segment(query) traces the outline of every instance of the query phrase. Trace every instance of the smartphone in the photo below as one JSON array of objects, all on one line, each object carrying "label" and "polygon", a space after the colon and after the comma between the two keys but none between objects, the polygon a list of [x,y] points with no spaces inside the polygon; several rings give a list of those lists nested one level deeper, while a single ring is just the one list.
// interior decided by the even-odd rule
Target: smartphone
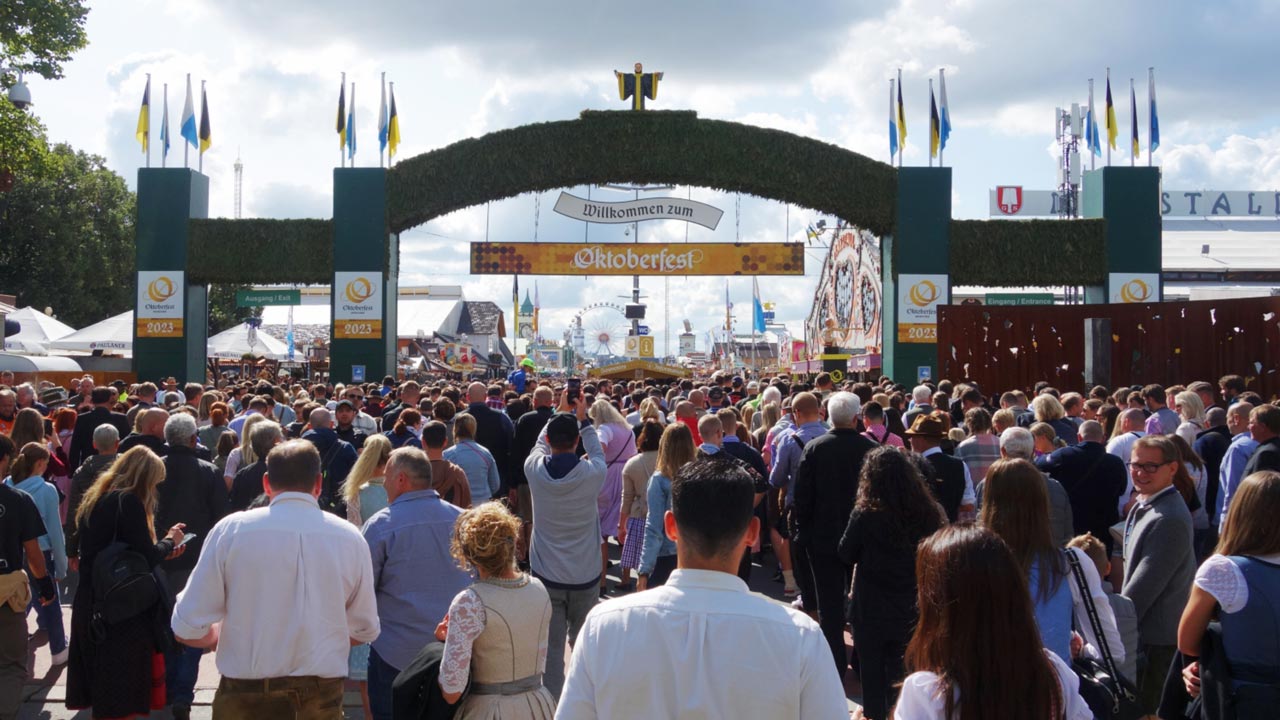
[{"label": "smartphone", "polygon": [[569,378],[567,382],[568,402],[571,404],[576,402],[579,398],[581,394],[581,378]]},{"label": "smartphone", "polygon": [[186,533],[181,541],[175,545],[175,549],[182,547],[189,543],[193,539],[199,535],[196,533]]}]

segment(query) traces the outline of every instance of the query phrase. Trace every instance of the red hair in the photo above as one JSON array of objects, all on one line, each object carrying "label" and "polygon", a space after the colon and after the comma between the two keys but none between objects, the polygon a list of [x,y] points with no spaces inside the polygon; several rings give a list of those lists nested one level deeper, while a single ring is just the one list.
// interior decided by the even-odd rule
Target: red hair
[{"label": "red hair", "polygon": [[78,415],[76,411],[71,408],[64,407],[54,411],[52,419],[54,433],[57,434],[64,430],[70,431],[74,429]]}]

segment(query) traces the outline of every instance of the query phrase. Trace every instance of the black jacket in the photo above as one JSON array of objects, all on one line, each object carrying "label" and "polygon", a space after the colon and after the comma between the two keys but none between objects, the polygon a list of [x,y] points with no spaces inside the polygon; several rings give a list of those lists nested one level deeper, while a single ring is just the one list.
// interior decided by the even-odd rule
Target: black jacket
[{"label": "black jacket", "polygon": [[508,478],[509,485],[503,488],[509,490],[528,483],[522,466],[536,444],[539,435],[554,412],[551,407],[541,407],[522,415],[515,426],[515,431],[510,451]]},{"label": "black jacket", "polygon": [[1117,503],[1127,484],[1127,474],[1123,460],[1107,452],[1103,444],[1091,441],[1058,450],[1035,461],[1036,466],[1059,482],[1067,492],[1071,505],[1074,533],[1078,535],[1087,532],[1099,539],[1110,549],[1113,544],[1109,528],[1118,521]]},{"label": "black jacket", "polygon": [[[1250,720],[1274,717],[1270,714],[1240,714],[1234,706],[1232,684],[1227,659],[1223,650],[1221,628],[1217,623],[1210,623],[1202,639],[1200,662],[1201,695],[1193,701],[1186,692],[1181,670],[1191,661],[1180,653],[1176,653],[1167,673],[1158,710],[1158,717],[1173,720]],[[1272,707],[1275,701],[1280,700],[1280,692],[1266,686],[1257,686],[1258,691],[1271,693]]]},{"label": "black jacket", "polygon": [[1259,444],[1249,459],[1241,477],[1247,477],[1251,474],[1263,470],[1280,471],[1280,437],[1275,437]]},{"label": "black jacket", "polygon": [[853,429],[837,428],[806,443],[795,476],[794,501],[794,541],[812,552],[835,556],[841,538],[848,523],[857,493],[860,472],[864,458],[876,445]]},{"label": "black jacket", "polygon": [[198,534],[196,538],[188,543],[186,551],[180,556],[163,564],[175,592],[182,590],[190,573],[194,568],[204,541],[214,524],[228,512],[226,487],[221,473],[213,464],[198,458],[194,447],[170,447],[168,454],[164,459],[166,478],[156,489],[158,502],[154,520],[157,536],[162,537],[172,525],[185,522],[184,532]]},{"label": "black jacket", "polygon": [[94,455],[87,457],[70,479],[68,506],[64,528],[66,547],[66,552],[69,557],[79,555],[79,528],[75,518],[84,495],[101,474],[114,462],[118,455]]},{"label": "black jacket", "polygon": [[323,480],[321,495],[319,501],[321,508],[344,518],[346,517],[345,503],[342,499],[340,488],[358,458],[358,454],[353,446],[339,438],[334,430],[329,428],[314,428],[303,435],[303,439],[310,441],[315,445],[321,456]]},{"label": "black jacket", "polygon": [[263,478],[266,472],[266,461],[261,460],[239,469],[234,477],[230,491],[229,510],[234,512],[248,509],[251,503],[263,493]]},{"label": "black jacket", "polygon": [[[427,644],[409,664],[395,678],[392,685],[393,717],[399,720],[451,720],[463,699],[452,705],[445,701],[438,680],[444,649],[444,642],[434,641]],[[466,689],[463,693],[464,698],[470,688],[470,678]]]},{"label": "black jacket", "polygon": [[934,469],[933,477],[926,478],[927,484],[936,499],[943,508],[950,522],[957,522],[959,508],[962,502],[966,483],[964,478],[965,468],[964,462],[942,452],[930,454],[926,458]]},{"label": "black jacket", "polygon": [[1220,471],[1222,462],[1228,450],[1232,437],[1228,428],[1224,424],[1204,430],[1197,434],[1193,449],[1201,458],[1205,464],[1206,476],[1209,480],[1206,489],[1205,506],[1210,514],[1211,527],[1217,527],[1219,502],[1218,500]]},{"label": "black jacket", "polygon": [[73,432],[69,456],[69,461],[72,468],[78,468],[85,458],[97,454],[96,450],[93,445],[93,431],[102,424],[110,424],[116,427],[122,439],[131,433],[125,414],[113,412],[104,407],[97,407],[78,416]]},{"label": "black jacket", "polygon": [[154,436],[132,433],[123,439],[120,444],[118,452],[122,455],[132,448],[140,446],[146,447],[154,452],[158,457],[164,458],[168,453],[170,449],[163,439]]}]

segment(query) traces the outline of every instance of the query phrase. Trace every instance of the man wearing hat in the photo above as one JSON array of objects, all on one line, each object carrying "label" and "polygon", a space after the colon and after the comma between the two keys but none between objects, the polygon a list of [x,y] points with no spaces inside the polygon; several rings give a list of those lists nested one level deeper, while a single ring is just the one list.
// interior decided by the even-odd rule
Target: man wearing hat
[{"label": "man wearing hat", "polygon": [[[551,416],[524,464],[524,472],[530,489],[536,518],[530,543],[530,563],[532,572],[544,585],[550,597],[552,612],[549,627],[544,685],[558,698],[564,682],[564,650],[566,638],[575,639],[588,613],[597,602],[601,570],[599,513],[596,500],[606,479],[607,469],[604,453],[594,427],[586,417],[586,404],[581,398],[571,401],[565,391],[561,395],[557,413]],[[575,452],[580,439],[587,457],[581,460]]]},{"label": "man wearing hat", "polygon": [[518,394],[524,394],[529,377],[535,370],[535,362],[526,356],[519,364],[507,377],[507,381]]},{"label": "man wearing hat", "polygon": [[941,443],[946,434],[946,425],[939,413],[925,413],[917,416],[909,429],[905,432],[912,451],[920,454],[929,461],[934,470],[933,476],[925,479],[935,498],[942,506],[950,522],[956,522],[962,515],[971,517],[976,503],[976,496],[970,474],[964,462],[941,452]]}]

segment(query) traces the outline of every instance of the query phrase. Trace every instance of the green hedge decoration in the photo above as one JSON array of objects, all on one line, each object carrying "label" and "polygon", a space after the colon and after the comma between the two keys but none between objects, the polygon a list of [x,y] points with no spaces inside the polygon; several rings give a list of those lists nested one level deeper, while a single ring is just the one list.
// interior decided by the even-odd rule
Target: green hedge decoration
[{"label": "green hedge decoration", "polygon": [[188,271],[190,282],[200,284],[273,284],[284,283],[327,284],[332,282],[333,264],[333,221],[316,219],[194,219],[189,221]]},{"label": "green hedge decoration", "polygon": [[1035,220],[1023,221],[1001,220],[952,220],[950,227],[950,269],[952,285],[997,287],[1026,286],[1104,285],[1107,273],[1106,220]]},{"label": "green hedge decoration", "polygon": [[897,172],[889,165],[833,145],[789,133],[725,121],[698,119],[694,111],[626,111],[582,111],[580,119],[527,125],[463,141],[399,162],[388,171],[388,215],[391,232],[400,232],[456,210],[525,193],[588,184],[628,182],[694,185],[774,199],[830,214],[882,236],[893,232]]}]

